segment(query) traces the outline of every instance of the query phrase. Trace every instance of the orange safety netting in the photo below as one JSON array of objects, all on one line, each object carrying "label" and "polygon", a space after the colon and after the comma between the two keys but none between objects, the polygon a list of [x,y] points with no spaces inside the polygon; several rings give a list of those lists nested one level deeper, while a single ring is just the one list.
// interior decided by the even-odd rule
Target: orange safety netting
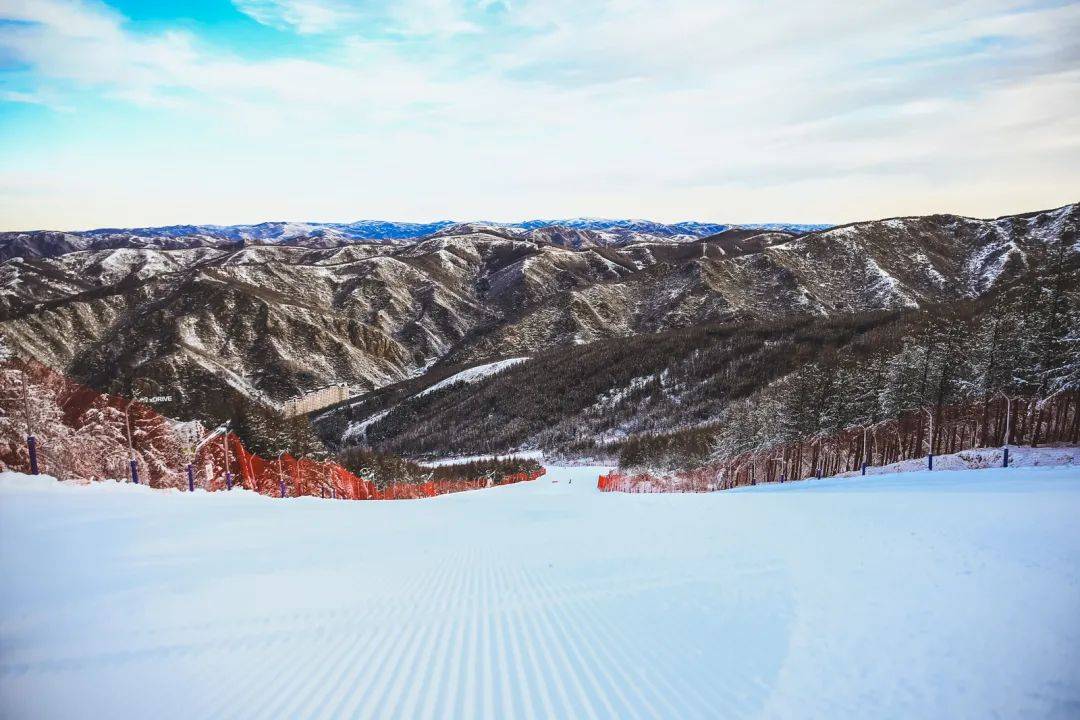
[{"label": "orange safety netting", "polygon": [[544,468],[528,473],[522,472],[504,476],[498,480],[478,479],[437,480],[420,483],[397,483],[379,489],[375,483],[355,475],[334,462],[295,458],[285,453],[280,458],[266,459],[247,451],[238,437],[230,433],[222,441],[214,441],[203,448],[196,463],[202,462],[206,479],[195,484],[208,490],[226,490],[225,467],[225,448],[228,447],[228,461],[233,484],[269,496],[315,496],[340,499],[365,500],[414,499],[533,480],[545,474]]},{"label": "orange safety netting", "polygon": [[536,479],[545,471],[512,474],[497,478],[435,480],[422,483],[399,483],[379,488],[375,483],[355,475],[336,463],[282,455],[268,460],[248,451],[238,437],[231,433],[209,440],[192,455],[195,446],[206,430],[196,423],[194,436],[182,431],[179,426],[144,403],[97,392],[33,360],[10,359],[0,364],[0,417],[19,418],[19,422],[0,423],[0,469],[30,470],[27,435],[35,435],[39,471],[65,479],[85,480],[130,477],[130,464],[136,464],[140,481],[157,488],[188,488],[188,465],[191,469],[190,486],[212,491],[238,486],[269,496],[317,496],[355,500],[420,498]]},{"label": "orange safety netting", "polygon": [[633,475],[627,475],[614,470],[606,475],[599,475],[597,486],[599,490],[607,492],[623,492],[632,493],[655,492],[654,487],[655,478],[647,474]]}]

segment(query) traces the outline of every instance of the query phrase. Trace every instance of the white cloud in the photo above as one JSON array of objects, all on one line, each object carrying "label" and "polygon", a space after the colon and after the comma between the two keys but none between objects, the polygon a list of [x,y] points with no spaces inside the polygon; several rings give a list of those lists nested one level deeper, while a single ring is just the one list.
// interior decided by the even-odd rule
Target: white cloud
[{"label": "white cloud", "polygon": [[[989,215],[1073,201],[1080,184],[1080,5],[1023,8],[1011,1],[761,4],[704,1],[664,4],[627,0],[593,3],[552,0],[500,4],[421,0],[392,3],[335,4],[330,0],[243,0],[242,8],[261,22],[303,33],[339,33],[320,57],[285,56],[257,61],[211,48],[188,32],[135,33],[118,14],[97,3],[56,0],[28,3],[0,0],[0,15],[21,21],[0,28],[0,46],[38,78],[33,96],[57,98],[76,90],[153,108],[173,108],[186,124],[205,129],[205,146],[174,158],[166,137],[154,148],[171,162],[168,180],[153,177],[163,158],[126,160],[99,182],[115,188],[116,206],[71,204],[79,157],[55,164],[57,192],[34,192],[35,224],[78,225],[285,217],[344,220],[364,215],[513,218],[528,215],[622,215],[733,220],[833,220],[943,210]],[[219,188],[206,178],[209,167],[229,181]],[[0,206],[5,217],[28,213]]]},{"label": "white cloud", "polygon": [[39,105],[48,107],[58,112],[67,113],[73,112],[73,108],[43,94],[34,92],[12,91],[4,91],[0,93],[0,101],[33,105]]},{"label": "white cloud", "polygon": [[470,7],[481,10],[491,3],[486,2],[465,4],[456,0],[392,0],[357,2],[342,0],[233,0],[236,7],[259,23],[280,29],[292,29],[301,34],[342,33],[377,33],[387,32],[405,36],[446,36],[477,31],[476,26],[465,18]]},{"label": "white cloud", "polygon": [[355,19],[359,14],[345,2],[340,3],[327,0],[235,0],[236,8],[263,24],[278,28],[291,28],[301,33],[307,34],[327,32]]},{"label": "white cloud", "polygon": [[90,0],[35,0],[31,2],[24,0],[0,0],[0,18],[11,21],[37,23],[47,26],[52,33],[69,38],[110,36],[116,32],[116,25],[120,17],[104,4]]}]

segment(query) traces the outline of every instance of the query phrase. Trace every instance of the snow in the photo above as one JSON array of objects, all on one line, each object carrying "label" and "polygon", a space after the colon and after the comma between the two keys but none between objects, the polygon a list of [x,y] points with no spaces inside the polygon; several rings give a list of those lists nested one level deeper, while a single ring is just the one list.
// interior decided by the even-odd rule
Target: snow
[{"label": "snow", "polygon": [[892,275],[885,270],[871,257],[867,256],[865,263],[867,271],[878,278],[869,289],[879,301],[887,307],[897,301],[901,306],[918,308],[918,304],[903,291],[902,286]]},{"label": "snow", "polygon": [[930,280],[937,288],[942,289],[946,287],[947,281],[945,277],[935,268],[929,258],[923,252],[916,252],[911,255],[910,260],[911,264],[924,272]]},{"label": "snow", "polygon": [[633,393],[639,391],[653,381],[659,381],[664,392],[668,393],[665,383],[669,375],[669,369],[665,368],[661,372],[643,376],[638,376],[631,379],[623,386],[613,388],[601,394],[596,401],[589,409],[589,413],[606,413],[615,408]]},{"label": "snow", "polygon": [[362,421],[350,423],[342,435],[342,442],[347,443],[354,443],[361,440],[366,439],[367,428],[371,425],[377,422],[389,414],[390,408],[376,413]]},{"label": "snow", "polygon": [[276,239],[280,241],[307,236],[313,233],[319,226],[305,223],[287,222],[280,227]]},{"label": "snow", "polygon": [[[97,283],[103,285],[117,282],[132,273],[141,280],[165,274],[182,266],[177,261],[183,262],[188,258],[184,254],[144,249],[115,249],[103,252],[80,254],[76,257],[66,256],[58,263],[67,266],[73,271],[85,276],[87,269],[79,266],[84,264],[87,260],[100,258],[100,268],[90,271],[95,277]],[[69,259],[73,262],[63,262]]]},{"label": "snow", "polygon": [[[1063,206],[1053,210],[1033,215],[1027,219],[1027,230],[1033,240],[1044,245],[1049,244],[1062,237],[1073,214],[1076,206],[1072,204]],[[993,224],[1000,228],[1007,228],[1011,218],[1004,217],[996,220]],[[1080,241],[1072,245],[1073,249],[1080,249]]]},{"label": "snow", "polygon": [[1070,467],[911,473],[766,486],[714,494],[628,495],[595,491],[598,467],[553,468],[539,481],[418,501],[372,502],[264,498],[247,493],[167,493],[121,484],[69,487],[41,478],[0,475],[0,604],[0,716],[7,718],[334,718],[338,717],[511,718],[900,718],[1077,717],[1080,695],[1080,470]]},{"label": "snow", "polygon": [[969,276],[970,292],[976,294],[983,292],[994,284],[1009,261],[1015,256],[1019,256],[1022,261],[1025,257],[1025,253],[1019,248],[1014,240],[1009,239],[1009,233],[998,224],[993,229],[995,235],[973,253],[965,265],[965,269]]},{"label": "snow", "polygon": [[[860,231],[860,224],[857,223],[838,227],[827,230],[818,234],[819,237],[826,238],[830,240],[845,240],[850,241],[850,239],[858,235]],[[784,245],[791,245],[790,241]]]},{"label": "snow", "polygon": [[476,366],[457,373],[417,393],[414,397],[420,397],[457,383],[463,383],[470,384],[478,382],[489,376],[529,359],[528,357],[515,357]]},{"label": "snow", "polygon": [[[1071,446],[1059,447],[1050,447],[1010,446],[1009,465],[1013,467],[1080,465],[1080,447]],[[934,469],[939,470],[954,470],[996,468],[1001,467],[1003,462],[1003,452],[1001,448],[979,448],[934,457]],[[866,471],[868,475],[891,474],[926,470],[928,463],[927,458],[921,457],[897,462],[882,466],[869,466]],[[861,475],[861,471],[853,471],[840,476]]]}]

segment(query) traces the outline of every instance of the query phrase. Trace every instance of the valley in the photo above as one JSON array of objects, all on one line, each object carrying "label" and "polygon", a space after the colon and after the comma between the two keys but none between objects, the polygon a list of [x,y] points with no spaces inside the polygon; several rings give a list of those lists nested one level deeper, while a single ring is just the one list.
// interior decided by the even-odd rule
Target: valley
[{"label": "valley", "polygon": [[[966,302],[980,302],[1018,283],[1061,251],[1065,262],[1076,265],[1080,205],[986,221],[941,215],[866,222],[825,229],[791,226],[752,228],[698,224],[667,226],[630,222],[567,221],[565,225],[364,226],[351,232],[385,237],[353,238],[340,228],[274,224],[228,229],[166,228],[149,231],[93,231],[61,244],[49,233],[0,233],[7,258],[0,267],[0,328],[15,352],[43,362],[98,390],[131,395],[137,380],[144,394],[171,394],[173,401],[159,409],[168,414],[213,422],[225,418],[230,397],[278,408],[288,398],[330,384],[346,383],[359,394],[345,413],[321,412],[314,417],[325,442],[339,446],[347,429],[404,400],[439,403],[440,393],[416,395],[469,367],[511,358],[538,358],[507,371],[522,376],[539,368],[595,366],[596,383],[561,420],[573,426],[588,405],[601,415],[604,405],[671,369],[671,358],[645,348],[653,344],[683,354],[714,353],[719,339],[730,345],[728,362],[760,351],[777,373],[734,381],[747,392],[779,375],[782,352],[820,352],[814,337],[833,337],[826,345],[844,346],[857,328],[895,325],[897,317]],[[567,433],[527,430],[453,449],[437,441],[408,445],[386,421],[380,431],[391,447],[410,451],[502,452],[520,444],[566,443]],[[680,423],[715,420],[724,404],[694,402]],[[602,366],[614,355],[644,363],[604,381]],[[517,383],[535,407],[546,406],[542,382]],[[631,433],[672,424],[663,414],[624,428]],[[591,433],[601,438],[617,426],[593,421]],[[481,396],[502,374],[468,387]]]}]

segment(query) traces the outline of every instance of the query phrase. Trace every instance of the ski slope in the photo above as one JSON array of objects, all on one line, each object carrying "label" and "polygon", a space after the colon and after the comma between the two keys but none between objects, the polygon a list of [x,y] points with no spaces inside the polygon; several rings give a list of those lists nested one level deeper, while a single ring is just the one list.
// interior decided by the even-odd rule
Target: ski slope
[{"label": "ski slope", "polygon": [[553,468],[540,481],[418,501],[370,502],[262,498],[245,492],[187,495],[124,485],[65,486],[40,478],[0,475],[0,718],[1073,718],[1080,716],[1080,469],[1062,468],[922,472],[766,486],[706,495],[627,495],[594,491],[599,467]]},{"label": "ski slope", "polygon": [[527,361],[529,357],[516,357],[480,365],[464,370],[444,379],[417,393],[414,397],[420,397],[452,385],[456,383],[473,384],[479,382],[485,378],[512,366]]}]

